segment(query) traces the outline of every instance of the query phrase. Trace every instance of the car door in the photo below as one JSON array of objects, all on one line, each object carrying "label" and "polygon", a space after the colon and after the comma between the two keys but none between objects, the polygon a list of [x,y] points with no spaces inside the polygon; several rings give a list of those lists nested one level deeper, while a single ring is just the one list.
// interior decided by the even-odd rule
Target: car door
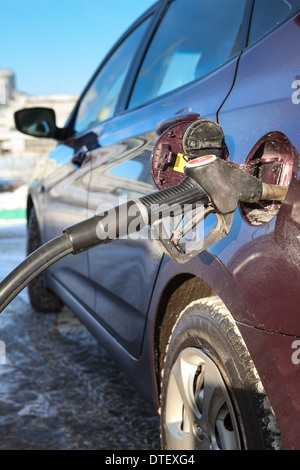
[{"label": "car door", "polygon": [[[157,139],[156,126],[167,121],[175,122],[179,115],[192,113],[194,120],[198,115],[216,120],[217,113],[231,89],[234,80],[238,58],[248,29],[249,5],[247,1],[229,0],[224,8],[224,1],[200,2],[196,0],[177,0],[165,2],[164,10],[146,53],[141,53],[140,62],[131,73],[134,84],[132,91],[129,83],[123,97],[124,109],[108,121],[100,140],[101,146],[94,154],[88,206],[89,215],[102,210],[107,205],[111,207],[119,204],[123,198],[134,199],[155,190],[150,173],[150,162],[151,152]],[[95,316],[105,327],[134,357],[138,357],[141,348],[146,317],[149,303],[163,254],[156,241],[151,239],[145,228],[139,237],[119,240],[111,244],[95,248],[88,253],[92,281],[96,291]]]},{"label": "car door", "polygon": [[[79,159],[82,142],[80,138],[71,140],[57,146],[50,154],[47,159],[36,172],[37,180],[39,171],[43,172],[43,183],[38,185],[34,190],[38,198],[39,220],[42,230],[42,241],[46,242],[60,235],[65,227],[78,223],[87,218],[87,204],[90,179],[91,162],[89,158]],[[89,281],[89,273],[87,252],[76,256],[69,256],[51,266],[45,274],[47,285],[58,293],[68,305],[71,298],[75,298],[81,302],[83,299],[83,306],[90,310],[93,306],[94,290]]]},{"label": "car door", "polygon": [[[134,57],[135,53],[153,18],[153,12],[151,9],[140,22],[112,50],[92,78],[82,95],[64,130],[71,136],[52,152],[47,162],[49,175],[44,181],[42,191],[43,208],[41,215],[43,222],[43,234],[44,242],[62,233],[63,228],[74,224],[88,217],[88,192],[90,184],[92,161],[101,145],[100,140],[107,121],[116,111],[121,90],[124,84],[130,64]],[[92,313],[95,305],[95,293],[94,284],[90,281],[89,258],[86,252],[73,257],[68,257],[50,268],[48,272],[48,280],[49,286],[54,288],[72,308],[78,312],[82,307]]]}]

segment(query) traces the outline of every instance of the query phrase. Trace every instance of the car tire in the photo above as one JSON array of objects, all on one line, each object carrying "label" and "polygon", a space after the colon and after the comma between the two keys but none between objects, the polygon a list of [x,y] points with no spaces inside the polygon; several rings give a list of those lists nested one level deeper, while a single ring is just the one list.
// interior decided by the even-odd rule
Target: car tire
[{"label": "car tire", "polygon": [[[38,312],[47,313],[53,312],[54,313],[58,313],[62,309],[63,305],[62,301],[52,292],[46,289],[43,280],[43,274],[40,274],[29,283],[28,288],[28,293],[31,306]],[[29,213],[27,229],[27,255],[29,255],[41,246],[41,239],[39,227],[36,215],[34,208],[32,208]]]},{"label": "car tire", "polygon": [[182,311],[175,324],[167,347],[162,375],[161,392],[161,441],[163,450],[182,450],[281,449],[281,439],[277,422],[249,353],[232,317],[219,297],[210,297],[192,303]]}]

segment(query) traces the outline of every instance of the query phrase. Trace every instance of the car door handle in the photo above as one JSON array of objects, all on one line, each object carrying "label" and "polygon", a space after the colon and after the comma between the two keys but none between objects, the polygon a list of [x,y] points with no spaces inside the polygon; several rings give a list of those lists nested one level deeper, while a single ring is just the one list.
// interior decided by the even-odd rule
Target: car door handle
[{"label": "car door handle", "polygon": [[72,163],[76,165],[81,166],[87,155],[88,151],[88,149],[84,148],[82,148],[76,152],[72,157],[71,159]]},{"label": "car door handle", "polygon": [[194,112],[184,112],[186,113],[174,115],[173,117],[158,124],[155,129],[156,133],[160,136],[167,129],[173,125],[186,121],[194,121],[200,118],[200,113]]}]

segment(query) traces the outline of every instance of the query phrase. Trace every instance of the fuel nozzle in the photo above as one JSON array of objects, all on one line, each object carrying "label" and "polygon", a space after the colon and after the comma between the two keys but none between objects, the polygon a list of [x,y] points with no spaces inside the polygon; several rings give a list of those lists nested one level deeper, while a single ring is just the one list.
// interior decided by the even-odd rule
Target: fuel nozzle
[{"label": "fuel nozzle", "polygon": [[213,155],[208,155],[191,160],[187,163],[184,171],[185,175],[190,177],[200,185],[208,195],[212,204],[217,212],[224,214],[233,213],[236,209],[239,201],[250,202],[258,202],[262,197],[262,183],[256,178],[239,169],[235,164],[225,161]]},{"label": "fuel nozzle", "polygon": [[[152,176],[158,189],[177,187],[181,185],[180,181],[189,180],[200,187],[206,196],[206,201],[199,199],[199,204],[203,203],[203,210],[187,224],[179,229],[175,229],[171,237],[167,238],[163,230],[163,221],[158,221],[152,227],[165,251],[171,258],[180,263],[184,263],[223,238],[229,233],[233,222],[235,211],[240,203],[256,203],[260,201],[270,201],[283,202],[288,188],[264,183],[252,173],[249,167],[230,162],[229,152],[225,142],[225,135],[219,124],[209,119],[198,119],[192,122],[182,122],[174,125],[165,131],[158,140],[153,151],[151,165]],[[180,240],[188,230],[203,222],[211,214],[215,215],[216,223],[207,236],[203,235],[202,241],[196,249],[185,252],[181,249]],[[209,223],[204,225],[210,227]]]},{"label": "fuel nozzle", "polygon": [[[203,204],[203,209],[186,224],[178,230],[174,230],[171,237],[167,237],[163,227],[163,220],[158,220],[152,227],[165,251],[171,259],[179,263],[185,263],[226,236],[230,231],[234,218],[235,212],[240,202],[254,203],[263,200],[270,200],[283,201],[287,191],[287,187],[262,183],[259,179],[244,171],[242,166],[222,159],[214,155],[204,155],[198,158],[188,159],[183,170],[185,176],[182,183],[188,180],[203,190],[202,197],[198,199],[198,203]],[[203,237],[193,249],[183,250],[180,242],[187,232],[202,222],[211,214],[215,214],[216,222],[215,227],[211,229],[208,235]],[[190,200],[187,193],[186,201]],[[159,191],[158,195],[165,191]]]},{"label": "fuel nozzle", "polygon": [[208,155],[188,161],[184,170],[185,175],[190,177],[202,187],[209,197],[212,204],[217,212],[224,214],[232,213],[236,210],[239,202],[255,203],[261,200],[270,200],[283,201],[287,191],[287,187],[267,184],[243,170],[242,166],[218,158],[214,155]]}]

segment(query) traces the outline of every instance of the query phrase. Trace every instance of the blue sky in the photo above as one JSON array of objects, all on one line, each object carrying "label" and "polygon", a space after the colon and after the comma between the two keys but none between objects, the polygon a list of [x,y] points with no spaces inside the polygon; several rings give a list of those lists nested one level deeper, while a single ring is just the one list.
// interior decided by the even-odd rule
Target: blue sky
[{"label": "blue sky", "polygon": [[16,89],[31,94],[47,94],[66,93],[79,94],[105,54],[127,27],[143,13],[156,0],[0,0],[0,68],[12,69],[16,75]]}]

